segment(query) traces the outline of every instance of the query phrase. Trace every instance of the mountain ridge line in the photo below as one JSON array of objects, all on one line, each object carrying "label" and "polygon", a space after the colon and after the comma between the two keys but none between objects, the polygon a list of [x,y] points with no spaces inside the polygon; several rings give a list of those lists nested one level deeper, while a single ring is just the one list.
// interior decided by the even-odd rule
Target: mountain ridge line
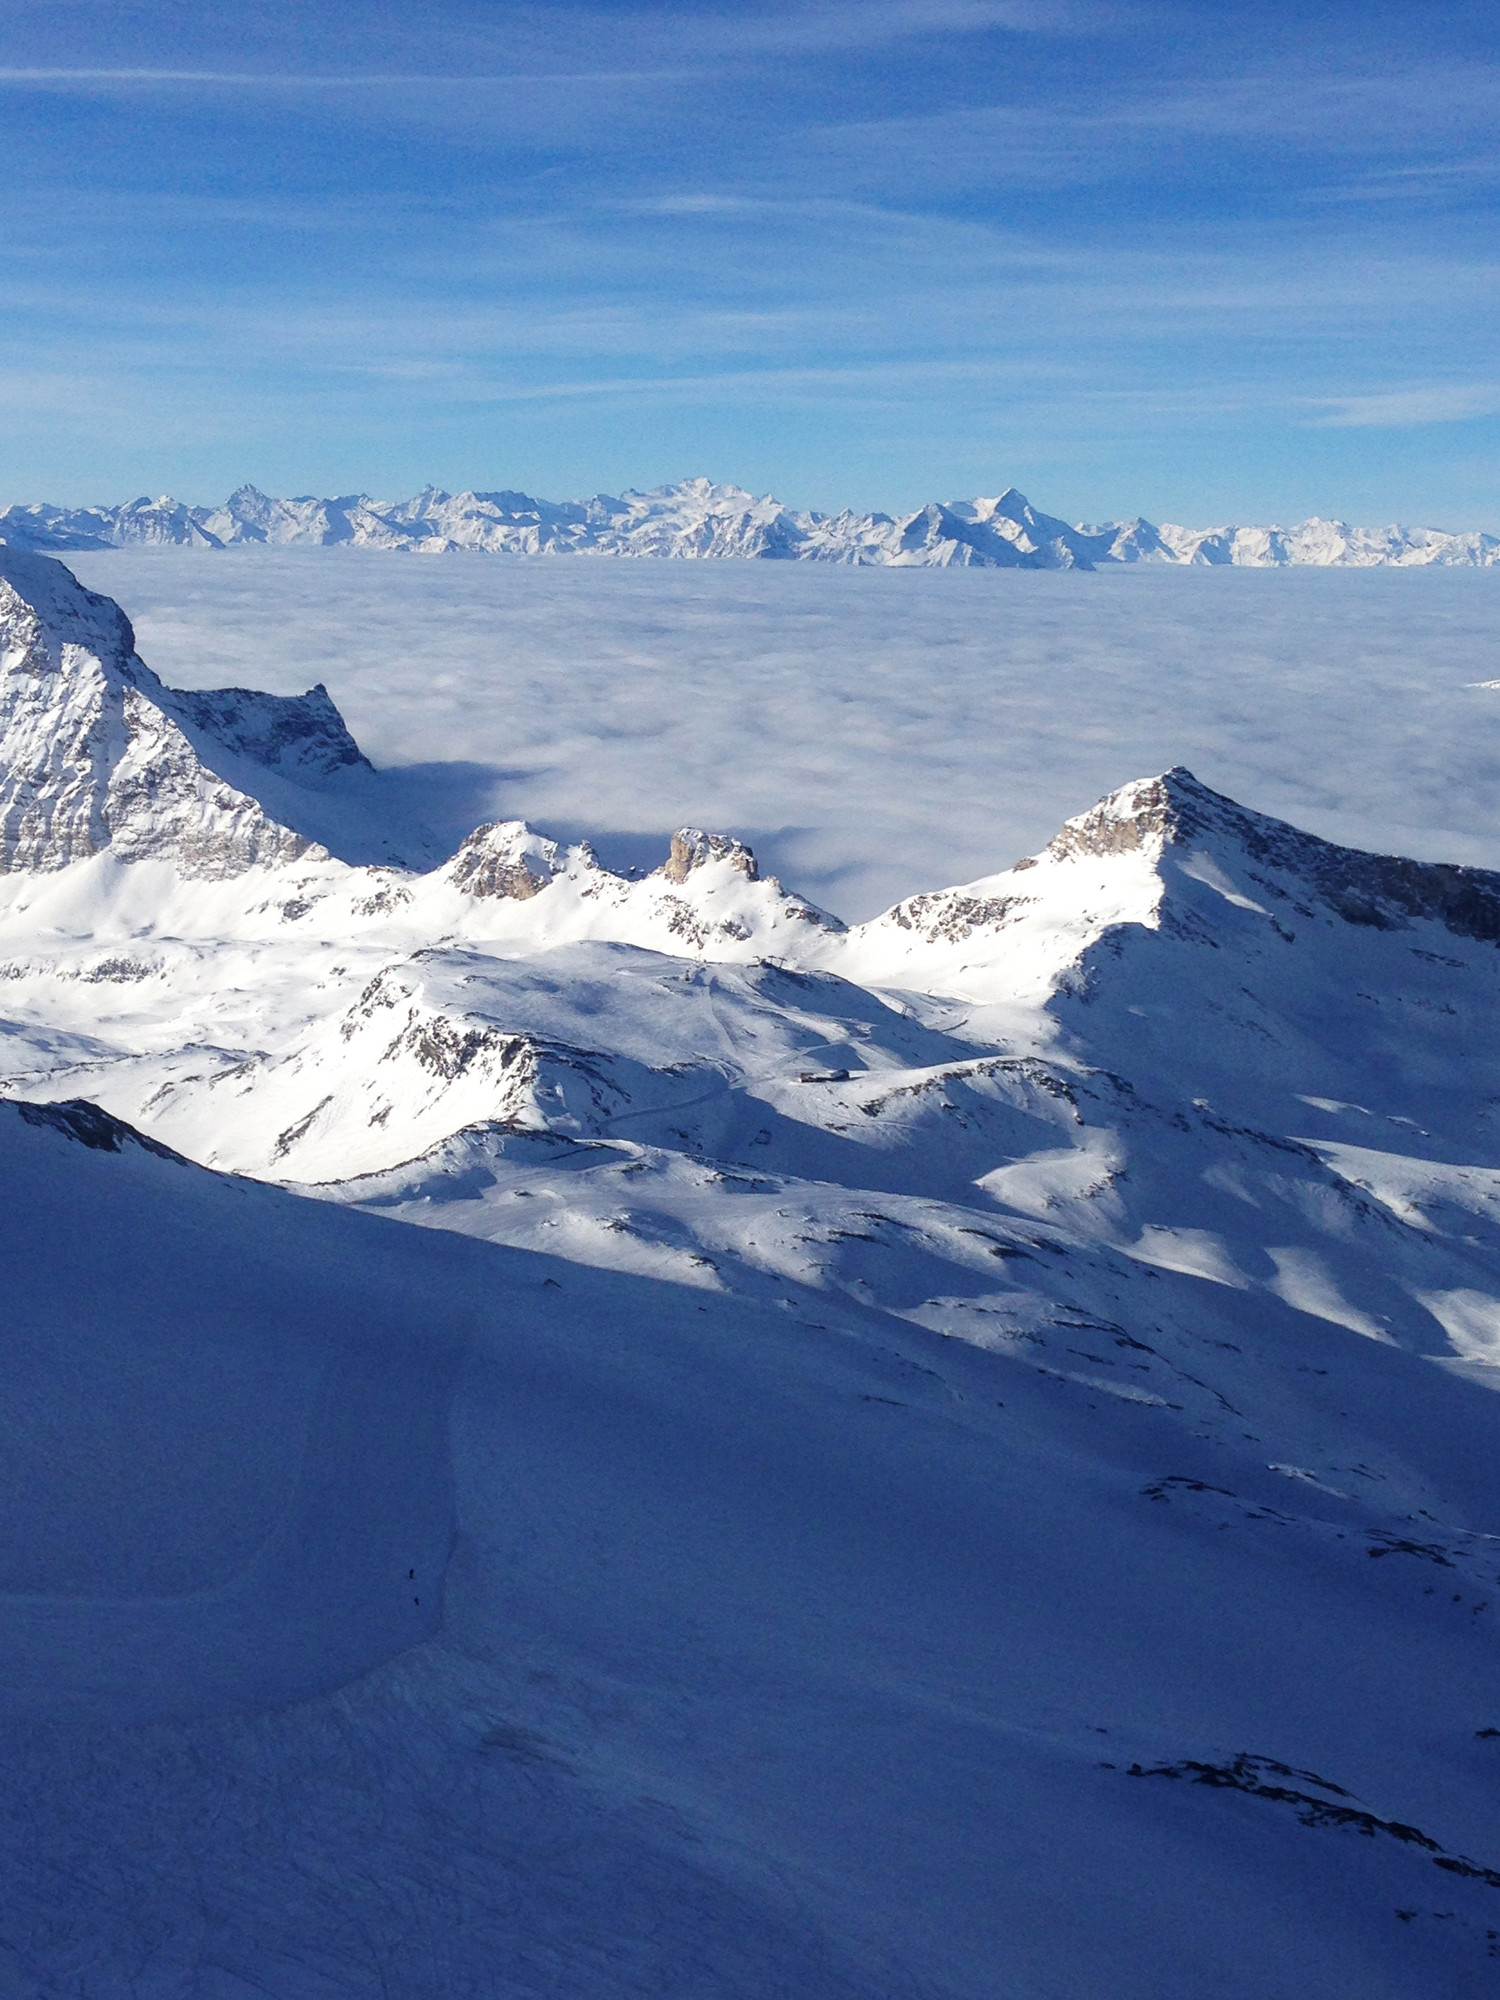
[{"label": "mountain ridge line", "polygon": [[1490,567],[1500,563],[1500,535],[1397,525],[1375,528],[1313,517],[1293,525],[1190,527],[1135,519],[1075,524],[1037,509],[1014,487],[994,496],[931,503],[907,513],[795,510],[767,495],[697,477],[651,489],[556,502],[509,489],[454,494],[433,486],[405,500],[381,501],[366,495],[273,497],[244,484],[217,507],[187,506],[168,495],[79,508],[19,502],[0,509],[0,544],[44,554],[150,545],[219,549],[244,546],[369,547],[434,555],[464,551],[516,555],[580,553],[634,558],[789,560],[878,567],[1073,569],[1145,565],[1259,567]]}]

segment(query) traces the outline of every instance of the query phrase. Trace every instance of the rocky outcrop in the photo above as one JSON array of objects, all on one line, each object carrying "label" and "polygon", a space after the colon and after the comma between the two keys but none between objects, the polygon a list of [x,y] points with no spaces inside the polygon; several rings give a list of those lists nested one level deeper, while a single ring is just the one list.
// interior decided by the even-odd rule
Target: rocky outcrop
[{"label": "rocky outcrop", "polygon": [[183,1165],[189,1164],[183,1156],[85,1099],[72,1099],[54,1102],[17,1102],[3,1106],[4,1115],[13,1115],[33,1128],[50,1129],[90,1150],[118,1153],[131,1145],[156,1157]]},{"label": "rocky outcrop", "polygon": [[482,825],[466,838],[446,871],[454,886],[472,897],[528,901],[550,885],[563,864],[563,856],[557,844],[535,833],[523,820]]},{"label": "rocky outcrop", "polygon": [[1190,773],[1180,767],[1158,777],[1134,782],[1105,797],[1087,812],[1069,819],[1048,844],[1046,854],[1058,860],[1138,851],[1152,840],[1161,840],[1192,829],[1196,823],[1195,796],[1202,790]]},{"label": "rocky outcrop", "polygon": [[751,881],[758,880],[758,868],[753,852],[736,838],[685,827],[671,836],[669,856],[661,871],[665,879],[674,884],[683,884],[693,871],[711,862],[724,861]]},{"label": "rocky outcrop", "polygon": [[[667,861],[651,874],[616,873],[603,865],[587,841],[565,848],[519,820],[482,826],[470,835],[441,874],[444,881],[479,903],[528,903],[548,891],[548,901],[538,920],[548,937],[622,938],[651,949],[709,957],[744,957],[749,950],[784,951],[810,929],[837,935],[844,927],[838,920],[784,889],[776,878],[761,878],[752,850],[731,836],[685,827],[672,835]],[[489,918],[510,935],[516,934],[515,914],[496,908]]]},{"label": "rocky outcrop", "polygon": [[101,806],[110,849],[120,860],[133,861],[170,856],[182,874],[199,879],[224,879],[257,867],[326,857],[326,850],[270,817],[256,799],[218,777],[202,760],[173,718],[136,688],[125,689],[121,702],[126,743],[109,772]]},{"label": "rocky outcrop", "polygon": [[279,696],[254,690],[171,691],[171,706],[179,724],[258,764],[294,778],[326,777],[352,767],[371,769],[324,686],[320,683],[301,696]]},{"label": "rocky outcrop", "polygon": [[928,943],[959,943],[980,929],[997,929],[1024,899],[1013,897],[982,897],[954,890],[921,894],[895,906],[889,913],[890,922]]}]

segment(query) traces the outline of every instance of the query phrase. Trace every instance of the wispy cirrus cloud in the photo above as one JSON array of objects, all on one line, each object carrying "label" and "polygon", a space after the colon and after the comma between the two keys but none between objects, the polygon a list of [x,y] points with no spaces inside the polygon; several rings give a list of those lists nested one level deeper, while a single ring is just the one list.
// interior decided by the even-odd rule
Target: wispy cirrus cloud
[{"label": "wispy cirrus cloud", "polygon": [[[999,32],[1032,35],[1073,35],[1117,31],[1145,16],[1141,6],[1101,4],[1101,0],[832,0],[828,3],[785,7],[703,10],[687,29],[688,44],[703,49],[743,52],[805,52],[877,46],[916,37],[967,36]],[[672,15],[670,33],[681,31],[683,16]]]},{"label": "wispy cirrus cloud", "polygon": [[[1450,32],[1398,61],[1370,18],[1395,0],[1358,0],[1196,34],[1186,0],[1056,6],[1049,0],[595,0],[593,5],[321,0],[196,11],[184,0],[72,0],[63,8],[0,0],[8,183],[0,358],[22,377],[38,359],[103,385],[98,439],[174,438],[232,435],[312,460],[286,484],[401,483],[325,460],[330,438],[400,439],[430,477],[439,436],[468,463],[525,448],[623,464],[628,478],[666,476],[687,462],[835,477],[867,490],[871,464],[889,493],[963,488],[961,465],[1006,458],[1044,492],[1073,480],[1085,457],[1190,481],[1180,496],[1099,472],[1075,503],[1092,512],[1412,511],[1335,485],[1288,498],[1284,466],[1319,464],[1365,480],[1438,421],[1454,434],[1454,466],[1480,464],[1488,404],[1467,385],[1500,307],[1500,267],[1473,218],[1493,204],[1500,41]],[[38,398],[34,423],[17,399],[6,442],[53,484],[47,441],[73,431]],[[536,475],[475,464],[470,482],[559,484],[546,463]],[[1259,485],[1236,500],[1197,492],[1254,466]],[[274,476],[240,460],[224,476]]]},{"label": "wispy cirrus cloud", "polygon": [[[1143,17],[1140,6],[1105,0],[813,0],[812,5],[679,8],[647,5],[625,9],[510,7],[502,22],[481,8],[457,6],[424,18],[418,35],[397,13],[360,38],[377,60],[355,70],[330,63],[293,67],[285,63],[279,35],[262,39],[259,60],[236,65],[157,62],[8,64],[0,67],[0,84],[61,88],[180,86],[253,90],[376,90],[385,88],[556,83],[565,80],[636,80],[643,75],[688,74],[724,60],[878,49],[914,38],[1006,34],[1070,36],[1116,31]],[[609,64],[611,51],[628,51],[634,60],[623,66]],[[256,51],[256,36],[241,34],[237,46]],[[415,66],[401,60],[416,49],[427,58]],[[594,61],[576,61],[580,48],[594,52]],[[561,59],[538,67],[538,55]]]},{"label": "wispy cirrus cloud", "polygon": [[1484,197],[1500,186],[1500,154],[1474,159],[1437,159],[1389,167],[1366,173],[1344,184],[1309,188],[1304,197],[1310,204],[1429,204]]},{"label": "wispy cirrus cloud", "polygon": [[632,83],[686,75],[684,70],[606,70],[578,69],[550,72],[498,71],[492,74],[372,72],[351,74],[317,72],[178,70],[141,68],[54,69],[0,68],[0,85],[69,87],[116,86],[121,88],[183,85],[271,91],[369,91],[429,88],[456,91],[494,87],[503,89],[596,83]]},{"label": "wispy cirrus cloud", "polygon": [[1337,428],[1384,428],[1455,423],[1500,415],[1500,382],[1414,384],[1405,387],[1373,390],[1322,399],[1316,405],[1320,413],[1313,420],[1321,426]]},{"label": "wispy cirrus cloud", "polygon": [[[1133,80],[1125,87],[1077,89],[1046,102],[989,101],[876,119],[841,121],[787,135],[799,169],[818,160],[854,177],[860,189],[902,184],[910,193],[1016,185],[1044,188],[1146,178],[1165,171],[1190,184],[1226,162],[1222,147],[1270,147],[1279,158],[1299,155],[1357,161],[1368,186],[1371,155],[1383,162],[1380,172],[1418,184],[1434,176],[1475,178],[1483,168],[1450,161],[1451,151],[1494,132],[1500,95],[1500,65],[1426,63],[1392,74],[1298,77],[1277,73],[1209,79]],[[1390,166],[1391,157],[1416,148],[1424,158]],[[1182,156],[1183,143],[1214,149]]]}]

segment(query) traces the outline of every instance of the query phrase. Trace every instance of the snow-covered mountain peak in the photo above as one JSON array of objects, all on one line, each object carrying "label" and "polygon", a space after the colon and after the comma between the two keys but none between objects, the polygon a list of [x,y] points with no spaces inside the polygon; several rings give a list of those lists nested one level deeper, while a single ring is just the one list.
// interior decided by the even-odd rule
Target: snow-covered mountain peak
[{"label": "snow-covered mountain peak", "polygon": [[829,948],[845,933],[842,923],[773,879],[760,877],[752,850],[731,836],[684,827],[672,835],[666,860],[650,873],[617,873],[604,865],[587,840],[565,847],[520,820],[476,828],[443,869],[408,883],[400,893],[414,921],[432,934],[454,935],[485,945],[532,951],[587,941],[622,945],[688,959],[723,963],[772,958],[796,962]]},{"label": "snow-covered mountain peak", "polygon": [[1085,813],[1070,818],[1048,844],[1047,852],[1057,860],[1129,852],[1160,845],[1188,828],[1199,796],[1212,797],[1184,767],[1178,767],[1150,778],[1132,781],[1106,796]]},{"label": "snow-covered mountain peak", "polygon": [[[1182,766],[1127,785],[1063,826],[1047,851],[1060,860],[1141,851],[1162,869],[1164,884],[1179,896],[1187,884],[1209,881],[1203,869],[1231,870],[1251,885],[1251,895],[1237,895],[1242,908],[1256,908],[1254,892],[1304,907],[1311,902],[1345,922],[1381,931],[1433,920],[1457,936],[1489,941],[1500,940],[1500,873],[1452,864],[1430,863],[1343,847],[1274,817],[1247,809],[1202,783]],[[1221,877],[1213,886],[1234,902]]]},{"label": "snow-covered mountain peak", "polygon": [[[1290,857],[1302,842],[1318,848],[1328,845],[1288,824],[1243,807],[1204,784],[1184,765],[1125,783],[1084,812],[1069,818],[1044,849],[1046,856],[1063,861],[1142,852],[1158,861],[1170,848],[1212,839],[1259,855],[1276,851]],[[1034,866],[1039,856],[1017,865]]]},{"label": "snow-covered mountain peak", "polygon": [[[1057,998],[1117,979],[1110,968],[1127,948],[1138,958],[1151,934],[1213,945],[1223,968],[1296,944],[1303,978],[1332,979],[1331,966],[1366,948],[1358,941],[1391,932],[1400,962],[1447,949],[1438,937],[1490,945],[1500,940],[1500,873],[1348,849],[1218,794],[1182,766],[1124,785],[1066,823],[1041,851],[976,882],[918,894],[852,932],[839,954],[840,968],[867,983],[945,992],[975,1004],[1021,1010],[1008,1032],[1046,1041],[1055,1028]],[[1206,959],[1178,972],[1197,987],[1217,982]]]},{"label": "snow-covered mountain peak", "polygon": [[123,861],[168,856],[190,877],[225,878],[255,867],[324,856],[329,787],[371,772],[323,686],[293,698],[250,690],[178,691],[168,689],[137,655],[130,621],[113,601],[84,589],[63,565],[46,556],[0,547],[0,870],[55,870],[108,849]]},{"label": "snow-covered mountain peak", "polygon": [[111,665],[128,680],[153,679],[136,654],[134,632],[125,613],[112,599],[85,589],[65,566],[44,556],[0,545],[0,675],[60,673],[64,666],[64,648],[78,648]]},{"label": "snow-covered mountain peak", "polygon": [[1075,525],[1039,510],[1013,486],[995,495],[930,503],[896,515],[845,508],[831,514],[790,508],[774,497],[699,476],[644,490],[555,502],[512,489],[452,493],[435,484],[404,500],[384,501],[362,494],[274,498],[244,484],[217,507],[188,507],[168,497],[78,509],[34,502],[0,508],[0,545],[53,552],[146,543],[217,548],[233,545],[359,546],[438,553],[460,549],[513,554],[585,553],[638,557],[765,559],[908,567],[1091,568],[1131,563],[1251,566],[1490,566],[1500,560],[1500,536],[1397,525],[1368,529],[1316,517],[1288,526],[1158,526],[1142,518]]},{"label": "snow-covered mountain peak", "polygon": [[645,490],[627,489],[623,497],[628,500],[695,502],[703,505],[742,510],[761,505],[780,506],[770,495],[759,501],[753,493],[733,482],[717,482],[703,475],[697,475],[680,481],[670,482]]}]

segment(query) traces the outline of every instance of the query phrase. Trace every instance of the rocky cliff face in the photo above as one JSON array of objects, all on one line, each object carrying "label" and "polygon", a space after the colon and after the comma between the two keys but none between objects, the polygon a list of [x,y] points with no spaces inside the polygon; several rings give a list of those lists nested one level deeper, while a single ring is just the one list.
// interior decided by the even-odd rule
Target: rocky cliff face
[{"label": "rocky cliff face", "polygon": [[662,870],[665,879],[674,884],[684,883],[693,871],[715,861],[727,861],[733,869],[751,881],[758,881],[758,867],[753,852],[737,839],[695,828],[683,828],[672,834],[668,859]]},{"label": "rocky cliff face", "polygon": [[137,655],[129,620],[112,601],[85,590],[58,562],[33,554],[0,549],[0,871],[51,871],[108,849],[125,861],[170,856],[186,875],[217,879],[269,864],[323,856],[317,843],[275,819],[228,774],[249,765],[291,776],[322,775],[363,761],[323,689],[295,699],[234,690],[190,694],[167,689]]},{"label": "rocky cliff face", "polygon": [[238,688],[206,691],[169,691],[173,713],[184,728],[217,744],[225,750],[290,777],[323,778],[354,767],[370,769],[326,689],[320,683],[303,695],[287,697]]}]

